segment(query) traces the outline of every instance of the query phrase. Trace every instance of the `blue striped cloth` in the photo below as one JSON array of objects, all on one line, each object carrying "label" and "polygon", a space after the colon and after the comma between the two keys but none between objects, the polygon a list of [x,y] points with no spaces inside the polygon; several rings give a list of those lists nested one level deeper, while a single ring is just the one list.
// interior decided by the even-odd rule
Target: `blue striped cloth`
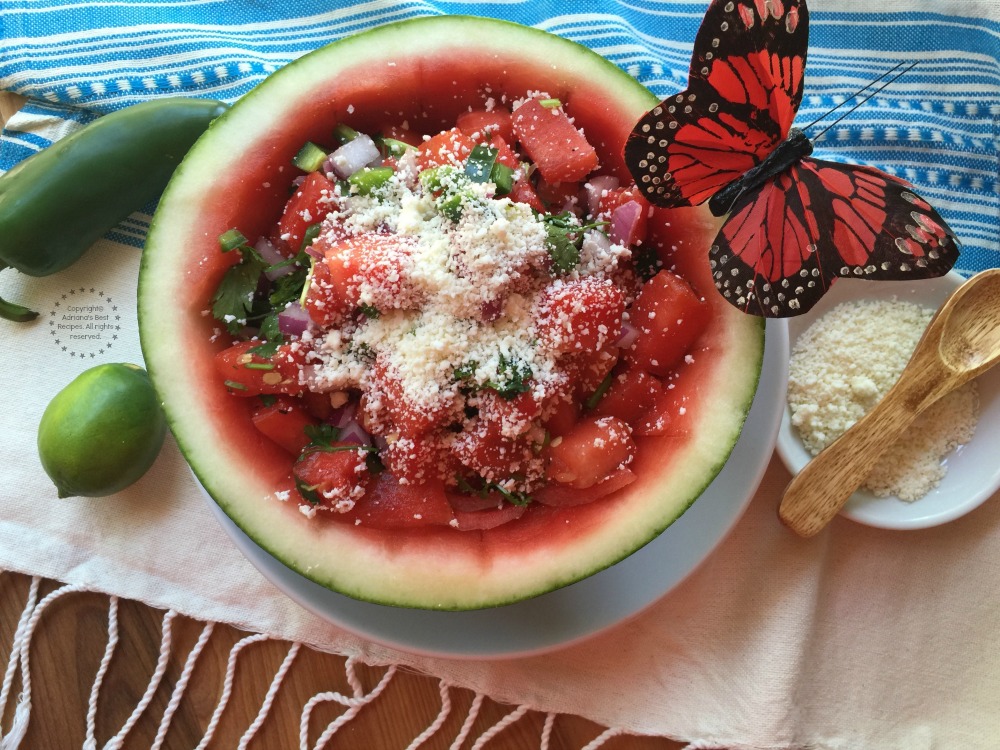
[{"label": "blue striped cloth", "polygon": [[[452,13],[497,17],[532,25],[587,45],[622,67],[662,98],[685,88],[692,43],[707,3],[666,0],[615,0],[462,2],[414,0],[241,2],[229,0],[3,0],[0,9],[0,87],[29,96],[31,101],[9,125],[0,144],[0,169],[6,170],[66,131],[66,121],[84,122],[100,114],[158,95],[196,95],[234,101],[283,64],[321,45],[372,26],[418,16]],[[811,123],[901,61],[918,61],[918,66],[827,132],[816,142],[818,157],[873,165],[913,183],[939,210],[964,244],[957,268],[966,273],[1000,265],[1000,7],[992,0],[883,0],[881,12],[856,12],[860,4],[839,0],[814,0],[811,4],[810,46],[805,95],[797,123]],[[146,228],[139,214],[116,231],[114,239],[139,246]]]}]

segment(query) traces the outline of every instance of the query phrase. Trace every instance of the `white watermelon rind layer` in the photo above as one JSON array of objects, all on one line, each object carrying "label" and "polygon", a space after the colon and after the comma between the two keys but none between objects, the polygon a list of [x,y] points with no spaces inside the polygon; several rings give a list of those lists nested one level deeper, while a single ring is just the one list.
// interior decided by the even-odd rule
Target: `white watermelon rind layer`
[{"label": "white watermelon rind layer", "polygon": [[[190,350],[204,334],[204,310],[177,308],[196,269],[185,263],[180,249],[217,240],[199,235],[191,219],[206,202],[226,199],[212,192],[217,174],[237,168],[241,157],[266,133],[292,118],[319,82],[362,64],[376,70],[392,63],[394,50],[406,50],[407,56],[440,56],[457,47],[483,57],[512,55],[536,61],[540,77],[553,76],[566,85],[597,86],[613,94],[615,107],[630,125],[657,102],[653,95],[619,68],[582,46],[541,31],[501,21],[447,16],[413,20],[376,28],[306,55],[265,80],[215,123],[182,163],[162,198],[152,224],[141,267],[138,298],[141,342],[146,365],[162,400],[172,432],[201,484],[227,515],[262,548],[295,571],[332,590],[369,602],[428,609],[459,610],[497,606],[530,598],[589,576],[628,556],[661,533],[695,501],[723,467],[737,441],[754,396],[763,358],[764,322],[719,304],[711,342],[714,366],[697,384],[703,399],[693,433],[662,476],[647,471],[586,534],[557,542],[478,548],[456,531],[433,541],[395,537],[389,543],[338,523],[309,520],[275,498],[272,484],[255,473],[254,459],[240,451],[223,426],[210,419],[218,393],[203,382],[208,370],[189,367]],[[706,239],[718,224],[705,217]]]}]

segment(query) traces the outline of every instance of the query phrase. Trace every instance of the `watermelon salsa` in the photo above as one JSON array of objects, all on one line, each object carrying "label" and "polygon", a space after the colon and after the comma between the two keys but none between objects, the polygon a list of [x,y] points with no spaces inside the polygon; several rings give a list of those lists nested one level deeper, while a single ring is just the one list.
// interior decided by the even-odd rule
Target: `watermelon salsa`
[{"label": "watermelon salsa", "polygon": [[740,314],[715,293],[706,251],[720,224],[705,209],[650,210],[631,189],[622,147],[632,127],[658,100],[626,72],[584,47],[540,30],[483,18],[436,16],[380,26],[307,54],[270,76],[215,122],[181,164],[159,203],[142,257],[138,301],[143,356],[178,446],[207,494],[256,544],[287,567],[333,591],[380,604],[463,611],[520,601],[582,579],[630,555],[673,523],[713,480],[733,450],[752,400],[762,364],[764,330],[760,319]]},{"label": "watermelon salsa", "polygon": [[309,518],[377,529],[445,526],[458,533],[510,524],[540,506],[580,505],[598,501],[632,483],[638,436],[671,434],[687,407],[671,393],[710,319],[711,308],[686,280],[672,272],[646,244],[650,209],[635,187],[602,170],[597,152],[559,99],[534,91],[516,100],[490,98],[460,114],[452,127],[430,134],[408,129],[408,123],[387,122],[378,133],[357,132],[348,122],[339,122],[325,143],[305,142],[292,162],[301,173],[282,212],[265,234],[248,239],[237,226],[220,236],[221,251],[234,257],[212,298],[212,314],[222,325],[213,333],[232,342],[216,355],[217,376],[233,397],[250,401],[253,427],[287,452],[290,483],[277,493]]}]

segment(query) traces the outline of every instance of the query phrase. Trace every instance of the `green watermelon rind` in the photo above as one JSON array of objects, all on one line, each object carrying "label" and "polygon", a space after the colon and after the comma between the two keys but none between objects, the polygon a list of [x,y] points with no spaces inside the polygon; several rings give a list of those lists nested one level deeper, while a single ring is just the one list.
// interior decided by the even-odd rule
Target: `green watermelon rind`
[{"label": "green watermelon rind", "polygon": [[[290,568],[321,585],[357,599],[396,606],[448,610],[475,609],[517,602],[574,582],[615,564],[658,536],[698,498],[724,466],[739,436],[755,393],[763,359],[764,323],[721,304],[715,346],[724,354],[699,388],[710,394],[711,410],[703,414],[696,434],[667,476],[646,476],[626,491],[622,500],[593,533],[571,543],[525,545],[515,550],[490,548],[491,559],[465,542],[382,541],[340,524],[310,522],[274,499],[273,488],[255,474],[253,457],[240,453],[222,420],[205,419],[214,402],[203,381],[208,370],[180,364],[204,327],[202,311],[176,309],[192,269],[178,253],[193,243],[215,243],[215,237],[200,236],[189,220],[214,196],[211,190],[220,171],[237,168],[239,158],[300,107],[318,82],[346,69],[385,64],[401,49],[410,57],[475,51],[476,56],[530,57],[538,67],[540,84],[548,75],[609,91],[617,114],[633,123],[658,101],[655,96],[621,69],[581,45],[547,33],[508,22],[447,15],[411,20],[374,28],[304,56],[262,82],[210,127],[175,173],[152,222],[140,271],[139,292],[140,335],[146,366],[162,400],[173,435],[202,486],[228,516],[263,549]],[[718,225],[704,217],[706,237]],[[449,530],[452,539],[463,535]]]}]

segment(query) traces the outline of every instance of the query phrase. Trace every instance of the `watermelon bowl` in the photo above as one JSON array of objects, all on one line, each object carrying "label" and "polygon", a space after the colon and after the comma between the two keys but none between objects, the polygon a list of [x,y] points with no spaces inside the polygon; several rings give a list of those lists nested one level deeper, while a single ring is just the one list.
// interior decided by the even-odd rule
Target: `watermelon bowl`
[{"label": "watermelon bowl", "polygon": [[[787,339],[784,328],[770,325],[766,358],[764,322],[734,310],[715,293],[705,253],[719,223],[701,209],[650,212],[650,233],[661,259],[707,299],[712,315],[676,393],[684,398],[684,418],[667,434],[638,438],[634,483],[599,501],[577,506],[531,506],[518,520],[480,532],[452,528],[376,529],[306,517],[293,502],[280,502],[276,490],[287,485],[293,457],[252,427],[248,399],[233,398],[214,371],[215,355],[227,345],[207,309],[234,253],[220,253],[218,237],[235,226],[247,237],[263,236],[278,218],[299,174],[290,163],[305,141],[323,141],[339,123],[369,133],[401,120],[427,134],[451,127],[459,113],[490,98],[517,98],[536,90],[562,101],[598,151],[603,169],[629,179],[621,154],[626,135],[657,98],[623,71],[586,48],[538,30],[482,18],[443,16],[389,24],[345,39],[306,55],[270,76],[211,125],[181,164],[158,205],[143,257],[139,282],[139,320],[143,355],[178,445],[228,532],[262,571],[298,600],[335,621],[340,604],[363,611],[346,626],[364,632],[368,621],[407,616],[479,614],[467,610],[514,611],[610,568],[655,541],[703,495],[715,506],[655,564],[664,568],[662,579],[630,601],[610,607],[606,616],[584,618],[597,625],[569,627],[565,639],[628,615],[677,582],[705,557],[741,514],[768,461],[780,417]],[[738,474],[720,474],[735,449],[757,392],[765,357],[769,365],[745,447],[737,451]],[[501,650],[528,651],[541,642],[504,645]],[[406,637],[384,631],[380,639],[402,644]],[[657,579],[657,570],[634,574]],[[416,649],[437,650],[427,642]]]}]

